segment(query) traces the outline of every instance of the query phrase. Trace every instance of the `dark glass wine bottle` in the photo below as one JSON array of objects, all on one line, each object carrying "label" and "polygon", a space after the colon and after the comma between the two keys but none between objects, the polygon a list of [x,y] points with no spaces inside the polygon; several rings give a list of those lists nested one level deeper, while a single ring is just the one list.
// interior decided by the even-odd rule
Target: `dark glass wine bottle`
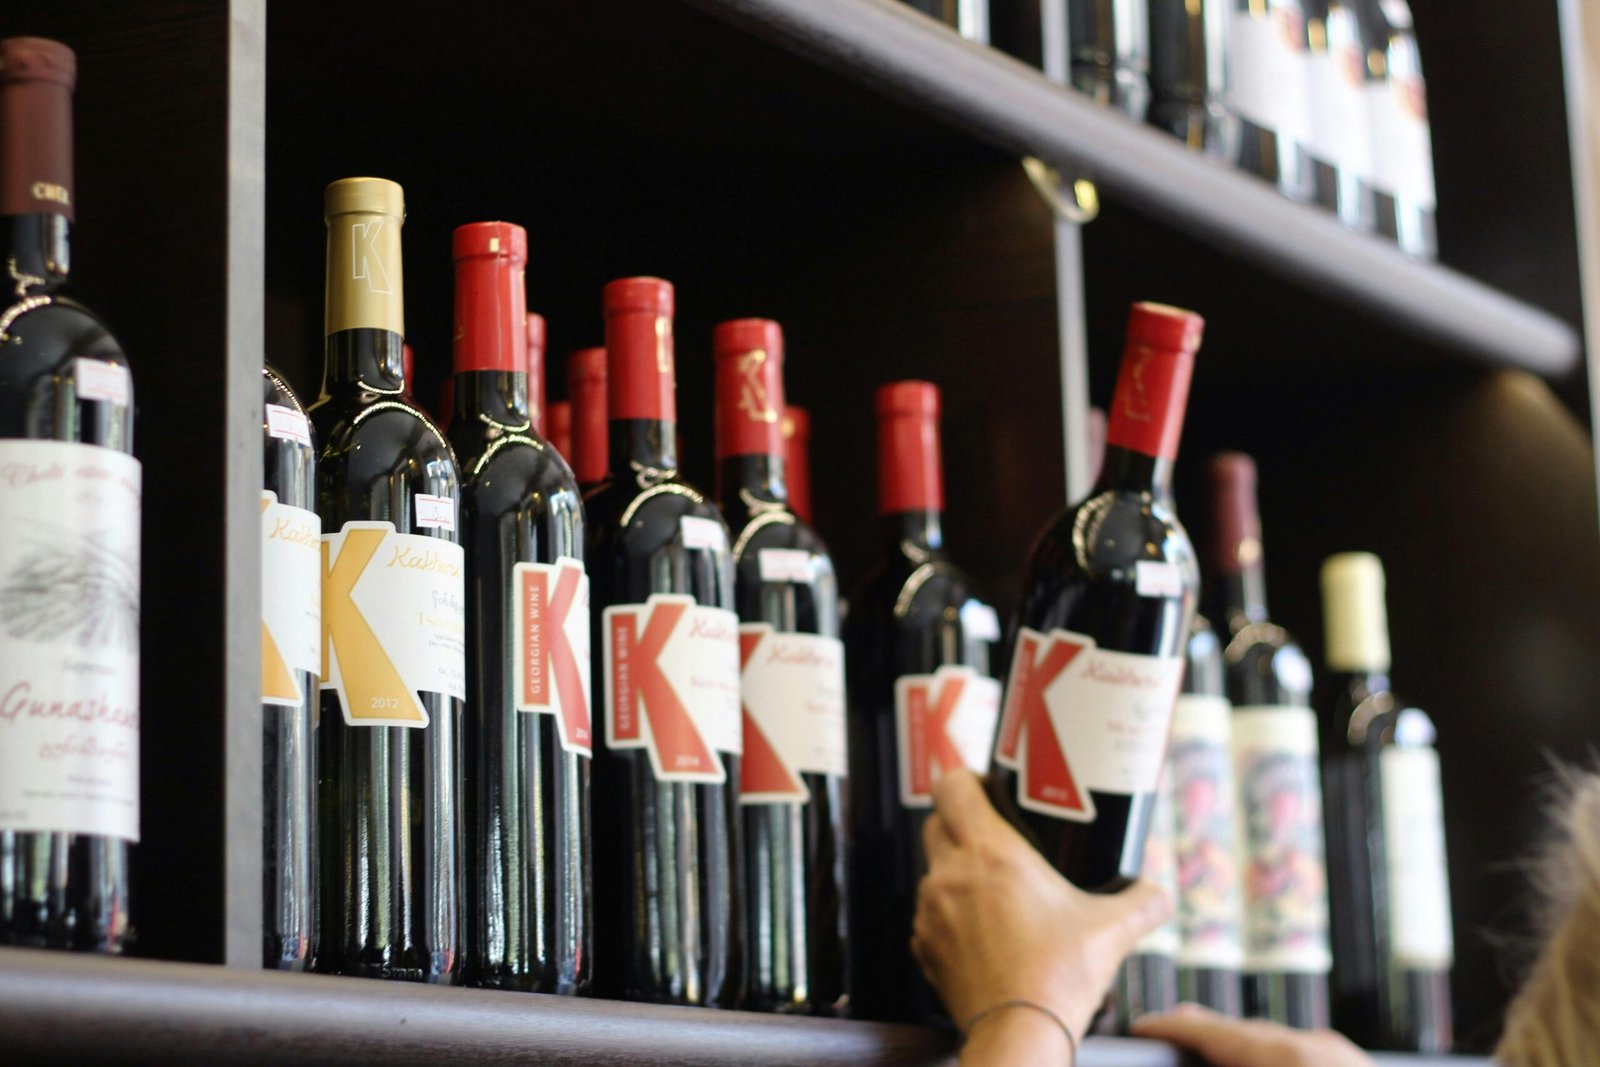
[{"label": "dark glass wine bottle", "polygon": [[1365,0],[1374,29],[1368,67],[1385,72],[1382,77],[1368,82],[1375,194],[1376,232],[1395,241],[1404,253],[1423,258],[1433,258],[1437,253],[1434,174],[1425,82],[1409,4],[1404,0]]},{"label": "dark glass wine bottle", "polygon": [[317,467],[318,507],[323,526],[323,620],[325,656],[319,732],[320,928],[317,967],[334,973],[435,983],[455,982],[462,957],[460,783],[461,705],[465,695],[464,555],[458,540],[459,475],[453,451],[433,422],[406,396],[402,368],[403,307],[400,231],[405,210],[400,186],[378,178],[349,178],[330,184],[325,201],[328,259],[325,328],[327,355],[321,396],[309,411],[322,445]]},{"label": "dark glass wine bottle", "polygon": [[1190,311],[1141,302],[1130,313],[1126,347],[1109,417],[1106,456],[1091,495],[1054,518],[1033,547],[1013,632],[1014,648],[989,789],[996,806],[1071,882],[1090,891],[1116,891],[1138,875],[1174,703],[1180,687],[1188,631],[1198,593],[1198,569],[1191,544],[1172,507],[1170,483],[1203,321]]},{"label": "dark glass wine bottle", "polygon": [[1148,0],[1151,103],[1147,121],[1182,140],[1190,149],[1218,159],[1232,161],[1238,157],[1239,121],[1226,106],[1226,46],[1232,5],[1226,0]]},{"label": "dark glass wine bottle", "polygon": [[1382,563],[1369,553],[1345,553],[1328,558],[1322,571],[1327,663],[1334,695],[1325,725],[1324,760],[1334,951],[1334,1023],[1366,1047],[1437,1054],[1451,1051],[1452,1009],[1449,983],[1453,944],[1438,759],[1433,721],[1422,710],[1402,704],[1389,685],[1390,655]]},{"label": "dark glass wine bottle", "polygon": [[603,712],[604,742],[595,762],[596,980],[605,995],[637,1000],[730,1007],[738,1003],[740,979],[739,790],[742,737],[738,630],[727,528],[716,506],[678,476],[671,284],[652,277],[615,280],[605,288],[609,464],[604,482],[588,492],[589,564],[596,610],[594,644],[601,649],[593,691]]},{"label": "dark glass wine bottle", "polygon": [[915,1021],[937,1016],[937,1000],[908,949],[917,885],[926,866],[920,829],[931,811],[933,785],[942,772],[962,767],[985,772],[1000,699],[1000,684],[990,676],[991,643],[1000,637],[993,609],[977,599],[972,581],[947,558],[942,533],[944,492],[939,433],[940,395],[930,382],[906,381],[881,386],[876,397],[881,560],[853,599],[844,627],[849,707],[850,807],[854,834],[849,865],[851,1013],[864,1018]]},{"label": "dark glass wine bottle", "polygon": [[1310,706],[1312,674],[1308,659],[1284,628],[1272,622],[1267,611],[1254,462],[1248,456],[1231,452],[1213,458],[1211,471],[1216,523],[1214,565],[1218,579],[1217,616],[1226,627],[1224,656],[1232,709],[1232,741],[1241,815],[1245,918],[1245,1003],[1247,1014],[1300,1028],[1326,1027],[1329,1020],[1329,972],[1328,911],[1317,724]]},{"label": "dark glass wine bottle", "polygon": [[464,716],[467,831],[466,981],[484,987],[570,994],[585,992],[590,980],[593,930],[590,806],[591,767],[589,582],[584,570],[582,499],[568,466],[534,430],[528,388],[533,316],[524,316],[523,273],[528,248],[522,227],[499,221],[460,226],[453,235],[456,282],[453,374],[456,407],[450,437],[461,471],[461,540],[466,556],[467,697]]},{"label": "dark glass wine bottle", "polygon": [[1151,96],[1149,77],[1150,28],[1145,0],[1067,0],[1067,16],[1071,85],[1101,105],[1110,107],[1140,122],[1145,119]]},{"label": "dark glass wine bottle", "polygon": [[570,461],[579,485],[586,491],[606,480],[609,469],[609,440],[611,432],[607,415],[608,373],[606,348],[595,347],[580,350],[570,355],[568,363],[568,381],[572,407]]},{"label": "dark glass wine bottle", "polygon": [[1179,930],[1178,977],[1179,998],[1233,1016],[1242,1015],[1242,898],[1239,877],[1239,836],[1231,744],[1231,706],[1228,702],[1221,643],[1204,616],[1197,615],[1189,635],[1183,687],[1175,707],[1166,763],[1172,791],[1178,889],[1175,900]]},{"label": "dark glass wine bottle", "polygon": [[322,670],[321,586],[321,521],[316,512],[315,449],[310,423],[297,396],[276,369],[263,368],[262,614],[263,838],[263,963],[270,969],[303,970],[310,964],[315,932],[315,808],[318,680]]},{"label": "dark glass wine bottle", "polygon": [[[0,540],[0,687],[7,705],[0,712],[0,944],[120,953],[129,941],[129,847],[139,839],[139,690],[141,469],[133,451],[134,397],[128,359],[97,315],[62,292],[69,274],[71,224],[73,219],[72,104],[77,62],[71,49],[53,40],[20,37],[0,40],[0,246],[5,258],[7,296],[0,296],[0,459],[11,474],[0,486],[0,516],[7,532]],[[78,704],[97,709],[93,721],[67,720],[27,711]]]},{"label": "dark glass wine bottle", "polygon": [[546,439],[570,465],[572,454],[572,404],[567,401],[554,401],[549,404],[548,409],[549,413]]},{"label": "dark glass wine bottle", "polygon": [[784,435],[783,338],[777,322],[745,318],[720,324],[714,332],[718,498],[733,535],[736,598],[740,623],[744,749],[740,770],[744,843],[745,1007],[759,1010],[832,1013],[843,1008],[845,972],[845,803],[847,763],[843,647],[840,641],[837,579],[825,544],[788,508]]},{"label": "dark glass wine bottle", "polygon": [[787,405],[782,416],[785,469],[789,508],[800,521],[809,525],[813,520],[811,492],[810,444],[811,430],[810,416],[807,409],[793,405]]},{"label": "dark glass wine bottle", "polygon": [[1307,150],[1310,120],[1308,46],[1305,13],[1301,0],[1233,0],[1226,45],[1227,95],[1228,107],[1241,120],[1239,167],[1276,184],[1282,192],[1298,199],[1310,199],[1311,172]]}]

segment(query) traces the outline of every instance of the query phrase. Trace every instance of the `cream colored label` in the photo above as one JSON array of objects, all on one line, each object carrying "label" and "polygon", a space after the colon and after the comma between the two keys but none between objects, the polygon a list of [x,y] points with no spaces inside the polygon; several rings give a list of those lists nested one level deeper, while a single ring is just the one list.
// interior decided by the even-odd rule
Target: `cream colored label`
[{"label": "cream colored label", "polygon": [[1243,916],[1238,851],[1238,818],[1231,749],[1231,706],[1223,697],[1181,693],[1175,705],[1165,769],[1173,797],[1174,850],[1180,888],[1176,900],[1181,946],[1177,960],[1185,967],[1239,969],[1243,960],[1242,933]]},{"label": "cream colored label", "polygon": [[807,773],[842,776],[847,774],[843,644],[837,639],[813,634],[778,632],[768,623],[740,625],[741,687],[743,710],[743,758],[741,762],[741,804],[807,802],[811,796],[801,775]]},{"label": "cream colored label", "polygon": [[1380,750],[1379,764],[1388,872],[1389,922],[1393,956],[1398,966],[1422,969],[1446,969],[1453,963],[1453,940],[1444,833],[1439,761],[1436,751],[1430,747],[1389,747]]},{"label": "cream colored label", "polygon": [[400,219],[374,214],[348,213],[328,220],[327,282],[325,332],[331,334],[347,329],[368,328],[384,330],[404,334]]},{"label": "cream colored label", "polygon": [[0,830],[91,834],[139,840],[139,662],[141,467],[133,457],[105,448],[70,442],[6,440],[0,446],[0,644]]},{"label": "cream colored label", "polygon": [[339,533],[322,536],[323,580],[324,689],[336,690],[347,725],[426,727],[430,719],[417,694],[426,691],[464,700],[465,690],[464,550],[443,538],[398,533],[389,522],[349,522]]},{"label": "cream colored label", "polygon": [[303,689],[296,670],[319,676],[322,670],[321,589],[321,518],[312,511],[280,503],[273,491],[262,492],[261,558],[262,568],[262,703],[296,708],[303,703]]},{"label": "cream colored label", "polygon": [[[1169,767],[1160,776],[1151,813],[1140,878],[1158,886],[1175,902],[1179,892],[1179,880],[1175,849],[1172,778]],[[1176,957],[1180,948],[1180,929],[1176,909],[1171,917],[1136,943],[1133,953]]]}]

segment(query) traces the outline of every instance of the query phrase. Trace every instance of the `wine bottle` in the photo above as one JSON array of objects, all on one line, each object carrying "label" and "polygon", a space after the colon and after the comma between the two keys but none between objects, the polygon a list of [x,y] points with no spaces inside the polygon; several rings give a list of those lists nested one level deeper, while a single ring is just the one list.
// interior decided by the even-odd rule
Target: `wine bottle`
[{"label": "wine bottle", "polygon": [[579,485],[587,490],[606,480],[609,467],[608,457],[610,430],[607,415],[608,374],[606,348],[597,347],[579,350],[571,355],[568,362],[568,382],[572,408],[571,454],[569,458]]},{"label": "wine bottle", "polygon": [[261,509],[262,612],[263,875],[263,961],[266,968],[299,971],[309,967],[315,932],[315,811],[318,680],[322,671],[321,585],[321,521],[316,508],[316,453],[310,425],[300,401],[281,374],[269,366],[263,368],[263,483]]},{"label": "wine bottle", "polygon": [[789,404],[784,409],[782,420],[785,468],[789,508],[800,521],[809,525],[812,521],[810,450],[811,425],[809,412],[804,408]]},{"label": "wine bottle", "polygon": [[1276,184],[1283,193],[1298,199],[1309,199],[1311,177],[1306,145],[1309,139],[1310,109],[1309,93],[1310,77],[1307,67],[1308,42],[1304,7],[1300,0],[1234,0],[1226,44],[1227,97],[1229,108],[1241,119],[1239,167]]},{"label": "wine bottle", "polygon": [[1067,22],[1071,85],[1101,105],[1111,107],[1138,121],[1144,121],[1150,104],[1149,59],[1149,24],[1145,0],[1068,0]]},{"label": "wine bottle", "polygon": [[1323,0],[1328,69],[1321,74],[1323,95],[1320,117],[1325,153],[1336,170],[1334,204],[1341,221],[1351,228],[1371,232],[1376,226],[1375,174],[1370,123],[1369,84],[1379,78],[1367,61],[1371,21],[1362,14],[1363,0]]},{"label": "wine bottle", "polygon": [[1180,139],[1193,150],[1220,160],[1236,160],[1239,148],[1239,122],[1226,105],[1226,43],[1232,10],[1229,0],[1148,0],[1151,101],[1148,122]]},{"label": "wine bottle", "polygon": [[467,812],[467,981],[483,987],[572,994],[589,985],[594,921],[592,895],[589,581],[584,569],[584,519],[578,488],[567,465],[532,427],[528,343],[543,337],[528,325],[542,319],[524,315],[523,275],[528,247],[524,228],[501,221],[459,226],[452,239],[456,270],[454,352],[455,410],[450,437],[461,470],[461,542],[465,550],[468,663],[464,763],[471,777],[462,799]]},{"label": "wine bottle", "polygon": [[[133,457],[134,397],[128,358],[97,314],[66,295],[75,204],[72,164],[72,102],[77,58],[67,46],[37,37],[0,39],[0,236],[10,294],[0,298],[0,333],[6,353],[0,364],[0,460],[15,475],[0,482],[0,514],[7,532],[0,542],[0,692],[6,694],[0,716],[0,944],[119,953],[130,942],[128,848],[139,839],[139,690],[141,466]],[[93,708],[93,718],[65,720],[45,714],[52,706]]]},{"label": "wine bottle", "polygon": [[[602,649],[594,690],[604,714],[604,744],[595,761],[596,909],[596,977],[606,995],[638,1000],[730,1007],[738,1003],[740,979],[739,790],[742,737],[738,625],[727,527],[715,506],[678,476],[671,284],[655,278],[624,278],[605,288],[609,463],[604,481],[586,495],[596,645]],[[593,455],[579,444],[580,461]]]},{"label": "wine bottle", "polygon": [[548,429],[546,439],[570,464],[572,452],[572,407],[569,401],[554,401],[549,404]]},{"label": "wine bottle", "polygon": [[825,544],[789,509],[782,424],[784,347],[780,325],[767,319],[742,319],[721,323],[714,331],[718,497],[733,536],[736,599],[740,623],[744,752],[741,764],[741,809],[744,835],[745,1007],[759,1010],[832,1013],[843,1006],[846,924],[844,895],[846,739],[843,645],[839,639],[838,582]]},{"label": "wine bottle", "polygon": [[1231,745],[1231,706],[1227,699],[1221,643],[1205,617],[1197,615],[1189,633],[1183,686],[1174,710],[1166,764],[1173,797],[1174,848],[1178,877],[1176,904],[1180,943],[1177,956],[1179,998],[1233,1016],[1242,1015],[1242,905],[1238,858],[1239,837]]},{"label": "wine bottle", "polygon": [[[405,383],[405,395],[414,396],[415,380],[415,353],[412,345],[408,342],[402,344],[402,372]],[[449,409],[441,409],[443,413]]]},{"label": "wine bottle", "polygon": [[402,368],[403,311],[400,230],[405,211],[401,186],[380,178],[348,178],[328,185],[325,198],[327,233],[326,362],[321,395],[309,411],[322,447],[317,466],[318,511],[322,519],[324,667],[319,727],[319,817],[322,897],[317,967],[334,973],[435,983],[455,982],[461,959],[460,731],[465,685],[464,555],[458,539],[459,473],[452,449],[432,421],[406,396]]},{"label": "wine bottle", "polygon": [[1231,725],[1236,781],[1240,798],[1245,912],[1245,1005],[1250,1015],[1301,1028],[1326,1027],[1329,1019],[1328,910],[1316,717],[1310,709],[1312,675],[1309,662],[1287,630],[1272,622],[1267,612],[1254,461],[1244,454],[1228,453],[1213,458],[1211,471],[1216,523],[1214,566],[1219,579],[1219,617],[1226,627],[1224,655],[1229,695],[1234,707]]},{"label": "wine bottle", "polygon": [[1369,16],[1376,27],[1374,54],[1369,55],[1368,66],[1384,72],[1384,76],[1368,83],[1375,193],[1376,232],[1395,241],[1404,253],[1429,259],[1437,255],[1434,176],[1425,84],[1409,5],[1403,0],[1367,0]]},{"label": "wine bottle", "polygon": [[989,0],[903,0],[911,7],[943,22],[966,38],[980,44],[989,44]]},{"label": "wine bottle", "polygon": [[1033,548],[1025,576],[990,787],[995,806],[1074,884],[1091,891],[1116,891],[1138,875],[1169,726],[1183,671],[1185,645],[1198,591],[1198,570],[1192,546],[1172,507],[1170,484],[1203,319],[1189,311],[1141,302],[1131,309],[1124,357],[1109,417],[1106,458],[1090,496],[1053,519]]},{"label": "wine bottle", "polygon": [[547,414],[544,369],[546,330],[546,322],[540,314],[529,312],[525,317],[526,377],[530,426],[534,434],[545,440]]},{"label": "wine bottle", "polygon": [[[1177,918],[1176,914],[1140,939],[1119,968],[1113,995],[1116,1033],[1128,1033],[1132,1021],[1146,1014],[1172,1010],[1178,1002],[1176,957],[1181,945]],[[1170,769],[1163,767],[1151,813],[1140,878],[1161,888],[1175,902],[1179,891],[1174,848],[1174,816]]]},{"label": "wine bottle", "polygon": [[1390,657],[1382,562],[1369,553],[1345,553],[1328,558],[1322,571],[1327,666],[1331,672],[1334,697],[1326,725],[1324,778],[1327,791],[1329,862],[1333,900],[1334,1017],[1337,1027],[1368,1047],[1439,1054],[1451,1051],[1452,1013],[1449,985],[1453,943],[1435,726],[1426,713],[1397,699],[1389,684]]},{"label": "wine bottle", "polygon": [[1000,699],[1000,684],[990,676],[990,646],[1000,635],[993,609],[977,599],[972,581],[946,557],[942,528],[944,493],[939,434],[940,395],[931,383],[905,380],[880,387],[876,399],[881,560],[853,598],[844,628],[849,709],[850,803],[854,834],[849,872],[851,1013],[865,1018],[919,1021],[937,1015],[937,1001],[908,950],[917,884],[926,867],[921,829],[932,807],[932,787],[943,772],[963,767],[985,772]]}]

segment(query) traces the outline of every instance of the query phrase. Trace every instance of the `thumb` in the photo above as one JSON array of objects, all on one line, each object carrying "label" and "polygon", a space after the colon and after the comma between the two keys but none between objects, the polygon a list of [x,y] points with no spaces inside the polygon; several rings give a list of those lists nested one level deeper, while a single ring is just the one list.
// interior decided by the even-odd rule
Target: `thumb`
[{"label": "thumb", "polygon": [[1140,879],[1118,893],[1094,897],[1095,904],[1105,913],[1115,938],[1119,955],[1126,954],[1143,937],[1169,919],[1173,912],[1173,903],[1168,893],[1156,884]]},{"label": "thumb", "polygon": [[958,845],[980,838],[993,830],[996,824],[1005,825],[990,802],[981,779],[970,770],[958,769],[944,772],[935,784],[933,792],[934,808],[946,833]]}]

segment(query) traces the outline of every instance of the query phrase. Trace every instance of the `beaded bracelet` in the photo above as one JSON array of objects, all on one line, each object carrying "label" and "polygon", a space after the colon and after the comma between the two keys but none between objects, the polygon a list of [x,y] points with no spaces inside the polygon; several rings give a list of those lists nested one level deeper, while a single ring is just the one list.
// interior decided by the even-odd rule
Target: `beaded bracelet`
[{"label": "beaded bracelet", "polygon": [[1070,1028],[1057,1012],[1042,1004],[1025,998],[1008,998],[979,1011],[970,1017],[962,1028],[964,1038],[976,1024],[992,1014],[1010,1007],[1022,1007],[1032,1009],[1044,1014],[1060,1027],[1067,1041],[1069,1048],[1068,1067],[1076,1062],[1078,1047],[1077,1039]]}]

